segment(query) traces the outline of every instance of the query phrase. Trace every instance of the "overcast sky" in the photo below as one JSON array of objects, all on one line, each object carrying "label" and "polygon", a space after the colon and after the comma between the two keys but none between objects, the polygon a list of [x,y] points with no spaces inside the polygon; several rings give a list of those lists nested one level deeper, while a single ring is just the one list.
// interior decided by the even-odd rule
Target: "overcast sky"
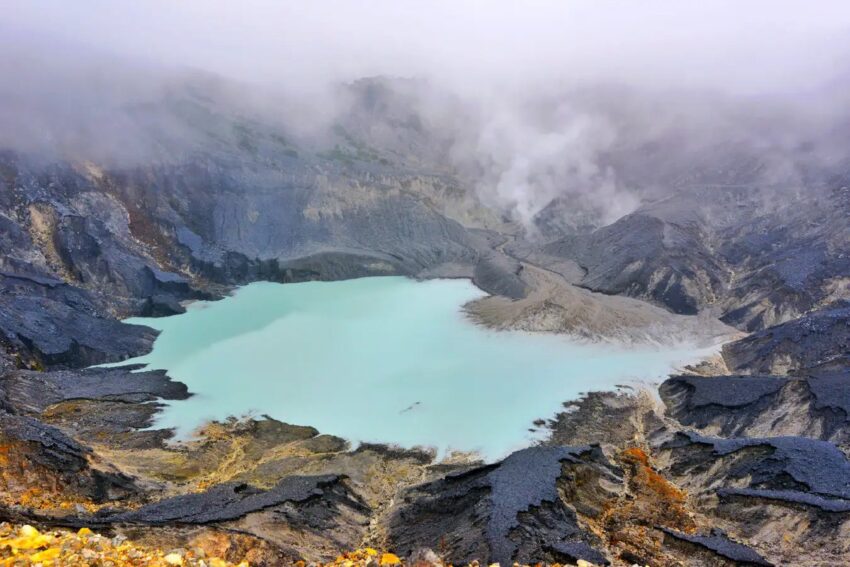
[{"label": "overcast sky", "polygon": [[118,0],[0,0],[0,29],[13,38],[30,37],[40,42],[65,41],[116,54],[129,54],[154,63],[201,68],[240,79],[298,87],[377,74],[431,77],[463,88],[530,84],[597,79],[655,86],[689,86],[723,88],[747,93],[796,90],[827,80],[847,67],[850,47],[850,2],[843,0],[583,1],[363,0],[359,1],[185,0],[122,1]]}]

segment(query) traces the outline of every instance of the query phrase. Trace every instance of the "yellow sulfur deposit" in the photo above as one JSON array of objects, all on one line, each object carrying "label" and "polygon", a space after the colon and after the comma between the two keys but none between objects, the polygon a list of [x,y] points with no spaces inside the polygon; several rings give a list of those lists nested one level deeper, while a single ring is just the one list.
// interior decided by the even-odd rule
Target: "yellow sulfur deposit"
[{"label": "yellow sulfur deposit", "polygon": [[[191,550],[171,550],[167,551],[136,544],[120,536],[110,538],[96,533],[85,527],[77,531],[61,530],[40,531],[32,526],[0,523],[0,567],[101,567],[250,567],[247,561],[235,564],[216,557],[210,557],[199,551],[197,555]],[[405,561],[395,554],[367,547],[340,555],[333,561],[326,564],[302,561],[294,562],[294,567],[437,567],[453,567],[429,551],[424,555]],[[589,567],[590,563],[579,561],[580,566]],[[473,562],[470,567],[479,567],[479,562]],[[531,567],[514,564],[514,567]],[[546,567],[562,567],[557,564]],[[542,563],[533,567],[543,567]]]},{"label": "yellow sulfur deposit", "polygon": [[[76,532],[65,530],[55,530],[42,532],[30,525],[17,526],[0,522],[0,567],[19,567],[41,565],[45,567],[88,567],[94,565],[110,565],[116,567],[132,566],[137,567],[233,567],[234,564],[218,558],[196,557],[192,551],[182,550],[164,552],[160,550],[137,545],[121,537],[110,538],[95,533],[85,527]],[[249,567],[247,562],[242,562],[236,567]]]}]

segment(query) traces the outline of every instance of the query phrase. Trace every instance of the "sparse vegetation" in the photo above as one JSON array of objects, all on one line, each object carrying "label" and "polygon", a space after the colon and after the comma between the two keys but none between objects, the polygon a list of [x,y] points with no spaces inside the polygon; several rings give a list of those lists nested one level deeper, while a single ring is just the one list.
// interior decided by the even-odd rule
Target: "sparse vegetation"
[{"label": "sparse vegetation", "polygon": [[344,144],[335,144],[334,148],[319,154],[321,158],[350,165],[356,161],[369,162],[375,162],[386,166],[391,165],[392,162],[381,154],[378,150],[372,147],[348,133],[340,124],[333,127],[333,133],[344,140]]}]

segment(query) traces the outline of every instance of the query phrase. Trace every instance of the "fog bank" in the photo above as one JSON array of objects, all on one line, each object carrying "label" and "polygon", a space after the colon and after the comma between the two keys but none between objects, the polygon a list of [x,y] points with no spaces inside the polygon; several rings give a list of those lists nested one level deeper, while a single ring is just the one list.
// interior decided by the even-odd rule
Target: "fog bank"
[{"label": "fog bank", "polygon": [[[72,3],[56,1],[0,2],[0,73],[0,147],[66,159],[89,159],[130,165],[187,158],[194,152],[226,148],[231,134],[210,136],[208,120],[185,120],[187,92],[222,117],[260,122],[306,144],[333,144],[333,128],[344,122],[356,128],[352,134],[380,148],[406,146],[434,168],[454,170],[488,203],[525,225],[554,203],[570,199],[603,223],[634,209],[647,194],[680,181],[686,171],[726,167],[742,156],[760,161],[753,182],[782,185],[804,184],[808,170],[840,162],[849,109],[843,94],[850,83],[850,5],[840,1],[664,2],[396,2],[391,0],[300,2],[247,1],[238,3],[153,0],[143,3],[86,0]],[[392,80],[364,90],[348,86],[363,77],[404,77],[413,81]]]}]

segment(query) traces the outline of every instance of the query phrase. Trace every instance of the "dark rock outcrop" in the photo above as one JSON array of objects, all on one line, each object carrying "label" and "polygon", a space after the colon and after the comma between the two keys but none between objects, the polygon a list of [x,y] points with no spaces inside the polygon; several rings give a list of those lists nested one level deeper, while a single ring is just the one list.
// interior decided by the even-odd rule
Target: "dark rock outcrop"
[{"label": "dark rock outcrop", "polygon": [[67,400],[94,400],[133,403],[149,402],[158,399],[177,400],[186,399],[189,395],[185,384],[173,381],[162,371],[132,372],[139,367],[124,367],[116,368],[93,368],[76,371],[63,371],[41,372],[20,370],[8,372],[0,377],[0,399],[3,405],[16,412],[39,414],[51,405]]},{"label": "dark rock outcrop", "polygon": [[142,430],[151,426],[161,405],[157,400],[182,400],[189,396],[186,386],[169,378],[161,371],[133,372],[134,367],[96,368],[42,372],[11,369],[0,375],[0,407],[12,413],[35,417],[62,429],[65,433],[81,439],[104,441],[121,448],[147,448],[159,446],[172,435],[171,430],[155,429]]},{"label": "dark rock outcrop", "polygon": [[124,324],[100,312],[93,297],[87,291],[47,278],[11,274],[7,272],[0,277],[0,340],[8,351],[16,354],[21,361],[32,361],[44,367],[61,368],[76,368],[104,362],[115,362],[146,353],[151,347],[157,333],[146,327]]},{"label": "dark rock outcrop", "polygon": [[841,301],[830,307],[818,310],[793,320],[752,334],[744,338],[724,345],[723,358],[729,368],[735,372],[754,374],[784,373],[795,374],[834,370],[850,367],[850,301]]},{"label": "dark rock outcrop", "polygon": [[343,478],[333,475],[312,477],[291,476],[283,479],[274,487],[268,490],[257,489],[246,484],[230,483],[217,485],[204,492],[168,498],[142,507],[136,510],[109,515],[104,520],[111,523],[138,523],[151,525],[176,524],[204,524],[237,520],[251,513],[258,512],[288,503],[302,504],[312,499],[320,499],[332,496],[334,500],[365,511],[365,505],[352,497],[340,484]]},{"label": "dark rock outcrop", "polygon": [[11,441],[29,444],[39,448],[32,452],[32,460],[37,463],[49,469],[62,473],[78,473],[87,467],[87,457],[90,451],[55,428],[48,426],[33,418],[21,416],[16,416],[4,413],[0,415],[0,422],[3,426],[3,435]]},{"label": "dark rock outcrop", "polygon": [[598,486],[599,479],[616,478],[616,471],[596,447],[539,447],[518,451],[499,463],[451,474],[438,481],[414,488],[405,494],[403,503],[390,520],[389,539],[393,548],[405,553],[420,547],[434,547],[444,549],[450,561],[457,563],[466,562],[476,558],[507,563],[514,561],[545,560],[558,561],[583,559],[599,564],[607,563],[594,536],[579,526],[575,510],[559,494],[559,478],[569,483],[573,477],[564,471],[565,466],[585,470],[592,486],[584,489],[605,491]]},{"label": "dark rock outcrop", "polygon": [[131,478],[102,464],[95,466],[97,460],[89,449],[69,437],[59,430],[31,417],[14,415],[0,411],[0,442],[4,449],[4,471],[0,480],[5,498],[19,498],[22,493],[33,489],[56,498],[82,498],[95,502],[115,501],[135,494],[140,491]]},{"label": "dark rock outcrop", "polygon": [[697,428],[713,435],[755,437],[775,435],[791,435],[831,441],[843,445],[850,443],[850,369],[817,375],[796,377],[780,376],[673,376],[660,386],[660,394],[667,407],[667,413],[686,426]]},{"label": "dark rock outcrop", "polygon": [[787,379],[777,376],[714,376],[706,378],[692,375],[670,377],[662,386],[662,395],[673,392],[683,387],[689,390],[689,394],[684,402],[685,407],[677,412],[677,417],[688,418],[696,411],[707,406],[721,406],[727,409],[753,405],[763,398],[774,396],[785,384]]},{"label": "dark rock outcrop", "polygon": [[710,518],[715,526],[721,527],[756,549],[771,561],[780,564],[803,562],[827,565],[843,563],[850,549],[840,536],[850,525],[850,459],[832,443],[800,437],[737,438],[727,439],[705,437],[694,433],[679,433],[658,448],[665,464],[664,473],[687,491],[699,505],[701,513]]},{"label": "dark rock outcrop", "polygon": [[669,472],[686,484],[714,492],[722,499],[732,497],[755,498],[810,506],[825,512],[850,512],[850,459],[832,443],[800,437],[744,438],[725,439],[705,437],[694,433],[677,433],[674,439],[663,444],[661,449],[670,453]]},{"label": "dark rock outcrop", "polygon": [[703,535],[693,534],[688,534],[664,528],[664,533],[674,539],[704,548],[737,565],[770,567],[773,565],[752,549],[744,545],[731,540],[722,530],[713,530],[708,534]]}]

